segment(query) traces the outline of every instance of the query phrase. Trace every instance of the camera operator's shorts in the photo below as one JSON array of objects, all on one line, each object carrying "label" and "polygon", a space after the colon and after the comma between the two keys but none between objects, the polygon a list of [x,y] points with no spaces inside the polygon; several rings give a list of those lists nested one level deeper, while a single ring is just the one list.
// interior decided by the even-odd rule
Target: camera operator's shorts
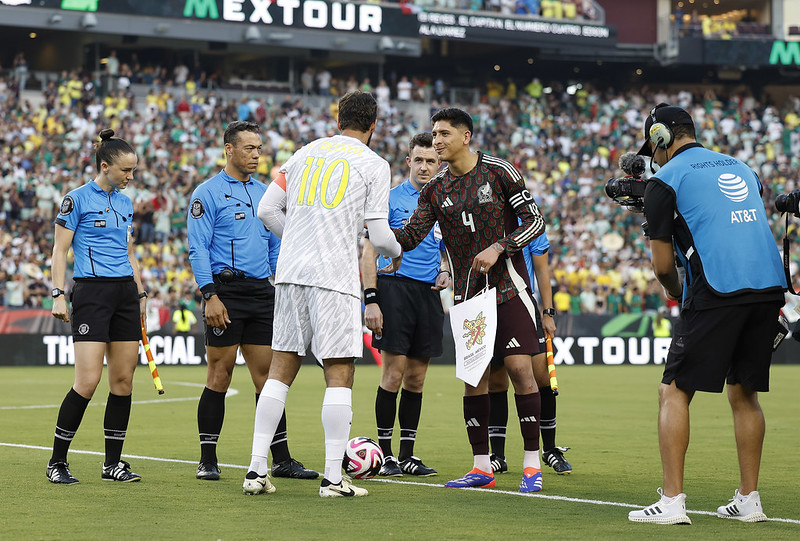
[{"label": "camera operator's shorts", "polygon": [[[540,342],[539,337],[541,326],[541,320],[535,300],[527,289],[507,301],[498,305],[497,312],[498,323],[493,356],[491,363],[495,366],[502,366],[505,357],[515,355],[535,355],[540,352]],[[525,295],[525,302],[522,301]]]},{"label": "camera operator's shorts", "polygon": [[439,357],[442,353],[442,344],[444,315],[439,292],[431,289],[434,284],[403,277],[386,276],[378,275],[378,288],[380,292],[380,305],[383,316],[383,326],[381,339],[373,335],[372,346],[384,351],[420,358]]},{"label": "camera operator's shorts", "polygon": [[141,338],[140,305],[136,283],[132,276],[122,278],[80,278],[75,280],[70,298],[72,304],[70,321],[72,328],[73,341],[105,342],[131,341],[138,342]]},{"label": "camera operator's shorts", "polygon": [[224,330],[208,326],[204,316],[206,346],[223,347],[241,344],[264,345],[271,345],[273,332],[273,320],[275,289],[267,279],[243,278],[224,283],[215,279],[217,295],[224,305],[231,321]]},{"label": "camera operator's shorts", "polygon": [[336,291],[310,286],[282,283],[276,285],[275,310],[275,326],[272,346],[274,351],[294,352],[301,356],[306,355],[310,343],[312,353],[318,360],[361,357],[363,353],[363,337],[360,298]]},{"label": "camera operator's shorts", "polygon": [[728,306],[699,311],[685,310],[675,324],[673,337],[666,362],[662,383],[669,384],[674,380],[678,388],[687,391],[723,392],[724,384],[739,384],[753,391],[769,391],[769,373],[780,305],[772,302]]}]

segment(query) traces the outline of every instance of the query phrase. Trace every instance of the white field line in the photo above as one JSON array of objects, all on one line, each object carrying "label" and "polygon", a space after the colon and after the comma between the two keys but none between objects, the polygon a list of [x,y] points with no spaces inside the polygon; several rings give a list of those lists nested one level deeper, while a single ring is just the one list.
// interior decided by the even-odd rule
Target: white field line
[{"label": "white field line", "polygon": [[[193,401],[199,400],[199,394],[198,396],[174,398],[158,398],[150,400],[140,400],[132,401],[132,404],[151,404],[172,402]],[[11,406],[0,406],[0,410],[16,410],[39,409],[48,409],[59,408],[62,404],[41,404],[39,405]],[[187,382],[169,382],[169,386],[186,386],[203,388],[206,384]],[[231,397],[240,393],[237,389],[229,388],[225,397]],[[88,406],[105,406],[107,402],[101,402],[90,402]]]},{"label": "white field line", "polygon": [[[511,491],[482,488],[463,488],[458,490],[508,495],[512,496],[536,498],[585,504],[611,506],[635,509],[645,507],[642,505],[636,505],[627,503],[590,499],[576,498],[554,495],[535,493],[522,493]],[[445,488],[443,484],[439,484],[397,480],[391,479],[361,479],[364,481],[406,485],[424,486],[432,488]],[[184,460],[126,454],[122,457],[162,462],[193,464],[197,464],[197,460]],[[11,447],[47,451],[52,451],[50,447],[0,442],[0,447]],[[770,517],[768,521],[796,524],[800,525],[800,520]],[[104,456],[103,452],[70,449],[70,453],[86,454],[100,456]],[[687,513],[701,515],[716,516],[716,512],[697,510],[687,510]],[[231,468],[246,470],[248,466],[221,463],[220,466]]]}]

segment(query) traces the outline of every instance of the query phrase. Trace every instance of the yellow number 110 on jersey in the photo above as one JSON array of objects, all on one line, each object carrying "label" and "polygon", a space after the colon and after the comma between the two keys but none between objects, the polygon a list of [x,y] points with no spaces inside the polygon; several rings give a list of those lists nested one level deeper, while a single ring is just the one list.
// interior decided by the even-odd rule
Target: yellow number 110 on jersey
[{"label": "yellow number 110 on jersey", "polygon": [[[299,205],[315,205],[317,198],[317,191],[319,187],[320,201],[323,207],[331,209],[339,205],[343,199],[349,180],[349,163],[344,159],[336,159],[325,166],[326,158],[315,158],[310,156],[306,158],[305,167],[302,174],[297,203]],[[337,176],[339,183],[338,188],[332,200],[328,202],[327,197],[329,184],[337,169],[341,172]],[[320,186],[320,176],[322,181]]]}]

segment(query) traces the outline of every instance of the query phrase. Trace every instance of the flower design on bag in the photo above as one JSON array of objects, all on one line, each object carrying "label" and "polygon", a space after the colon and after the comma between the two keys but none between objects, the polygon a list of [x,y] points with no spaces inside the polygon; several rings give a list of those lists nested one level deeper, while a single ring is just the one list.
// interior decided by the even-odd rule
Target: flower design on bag
[{"label": "flower design on bag", "polygon": [[466,345],[467,350],[471,349],[472,346],[478,344],[482,344],[482,340],[485,335],[485,331],[487,326],[486,319],[481,311],[474,320],[465,319],[463,325],[463,326],[468,332],[462,335],[463,338],[467,338]]}]

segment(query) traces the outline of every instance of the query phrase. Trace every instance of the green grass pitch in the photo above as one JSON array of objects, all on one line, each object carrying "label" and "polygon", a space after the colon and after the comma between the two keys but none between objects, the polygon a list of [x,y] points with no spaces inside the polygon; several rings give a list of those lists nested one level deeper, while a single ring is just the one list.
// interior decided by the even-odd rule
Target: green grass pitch
[{"label": "green grass pitch", "polygon": [[[692,432],[686,471],[687,506],[693,526],[663,526],[629,523],[627,513],[632,507],[653,504],[661,478],[656,431],[657,391],[661,367],[613,366],[559,366],[558,444],[573,447],[567,456],[574,468],[573,475],[559,476],[545,466],[542,495],[520,495],[517,490],[521,474],[522,445],[516,420],[510,424],[506,448],[511,473],[498,476],[495,489],[460,490],[443,488],[443,483],[470,470],[472,463],[461,411],[463,384],[454,377],[454,367],[433,365],[429,370],[415,452],[439,472],[439,477],[357,482],[371,491],[367,498],[323,500],[317,496],[318,482],[278,479],[276,494],[244,497],[240,488],[250,456],[254,403],[253,388],[246,367],[237,367],[226,406],[226,418],[218,450],[223,476],[219,482],[202,482],[193,478],[199,451],[196,423],[197,400],[205,381],[205,367],[158,367],[167,393],[159,398],[145,366],[137,370],[132,414],[124,454],[144,481],[130,485],[100,480],[103,445],[102,423],[107,384],[101,383],[72,445],[69,460],[72,473],[82,481],[74,486],[54,486],[44,477],[58,406],[72,383],[73,370],[68,367],[0,368],[0,539],[314,539],[327,540],[354,537],[406,539],[644,539],[678,535],[688,539],[800,539],[800,459],[798,434],[800,366],[774,366],[772,372],[772,392],[760,395],[768,426],[759,487],[770,522],[750,525],[716,518],[710,513],[730,498],[739,483],[731,415],[724,395],[698,393],[692,405]],[[289,444],[294,457],[320,471],[325,460],[320,412],[324,384],[320,369],[304,365],[287,401]],[[375,437],[374,400],[380,373],[375,365],[357,364],[351,436]]]}]

